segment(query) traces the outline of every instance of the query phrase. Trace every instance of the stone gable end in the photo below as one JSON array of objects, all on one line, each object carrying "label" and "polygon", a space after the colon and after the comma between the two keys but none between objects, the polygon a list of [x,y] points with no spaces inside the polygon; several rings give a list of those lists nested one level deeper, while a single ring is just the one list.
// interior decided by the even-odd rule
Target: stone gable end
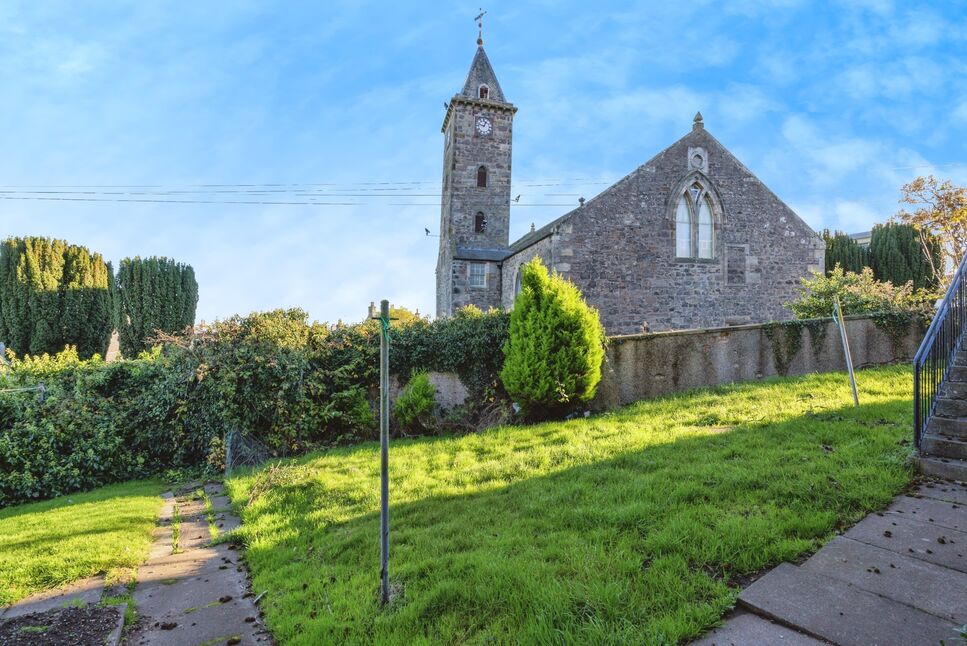
[{"label": "stone gable end", "polygon": [[[651,331],[696,328],[787,319],[792,315],[783,305],[796,297],[800,279],[812,269],[822,269],[824,244],[818,235],[699,124],[694,130],[605,191],[557,221],[544,238],[517,251],[503,262],[502,305],[512,306],[516,268],[536,253],[580,288],[590,304],[598,309],[609,334],[638,333],[646,326]],[[714,206],[713,258],[676,258],[675,207],[682,192],[696,179],[708,187]]]}]

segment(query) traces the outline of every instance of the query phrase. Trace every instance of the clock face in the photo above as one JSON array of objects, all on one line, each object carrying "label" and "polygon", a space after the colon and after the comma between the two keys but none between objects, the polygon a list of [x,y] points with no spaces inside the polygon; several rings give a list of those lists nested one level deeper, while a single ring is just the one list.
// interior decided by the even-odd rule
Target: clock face
[{"label": "clock face", "polygon": [[476,118],[475,125],[476,132],[481,135],[489,135],[492,131],[492,124],[489,118],[480,116]]}]

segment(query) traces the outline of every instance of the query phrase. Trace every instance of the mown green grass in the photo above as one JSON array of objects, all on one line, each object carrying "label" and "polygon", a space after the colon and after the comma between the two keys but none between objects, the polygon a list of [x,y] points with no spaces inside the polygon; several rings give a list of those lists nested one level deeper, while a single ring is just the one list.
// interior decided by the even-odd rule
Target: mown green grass
[{"label": "mown green grass", "polygon": [[242,536],[257,593],[268,591],[262,603],[270,630],[284,644],[353,643],[516,643],[675,644],[696,636],[717,622],[734,603],[744,577],[817,548],[841,528],[884,505],[913,478],[908,466],[911,377],[907,366],[859,372],[861,407],[854,410],[846,376],[831,374],[766,381],[678,395],[637,404],[611,414],[567,422],[494,429],[477,435],[397,441],[391,446],[391,579],[397,592],[390,608],[378,608],[378,446],[371,444],[331,451],[231,479],[227,484],[233,499],[244,506]]},{"label": "mown green grass", "polygon": [[106,572],[109,580],[123,578],[127,570],[141,564],[147,557],[152,533],[161,505],[160,494],[164,486],[158,481],[137,481],[104,487],[90,492],[74,494],[42,502],[22,505],[0,510],[0,606],[9,604],[42,590],[59,586],[86,577]]}]

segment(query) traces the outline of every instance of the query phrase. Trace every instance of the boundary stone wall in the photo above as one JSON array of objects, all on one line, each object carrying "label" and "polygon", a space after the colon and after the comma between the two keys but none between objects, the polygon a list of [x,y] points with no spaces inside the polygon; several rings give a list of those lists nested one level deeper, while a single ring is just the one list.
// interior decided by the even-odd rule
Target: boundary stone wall
[{"label": "boundary stone wall", "polygon": [[[830,318],[812,321],[773,323],[610,337],[600,387],[591,408],[598,411],[611,410],[637,401],[684,390],[766,378],[847,370],[838,328]],[[867,316],[846,317],[846,325],[854,366],[860,368],[911,361],[926,330],[918,323],[912,323],[904,329],[891,330]],[[431,381],[438,387],[438,398],[443,409],[450,409],[466,401],[467,391],[455,373],[430,373]]]},{"label": "boundary stone wall", "polygon": [[[683,390],[765,378],[780,375],[787,376],[847,370],[838,327],[830,318],[799,324],[765,324],[611,337],[598,394],[591,407],[598,410],[608,410],[637,401]],[[918,322],[892,334],[868,316],[846,317],[846,326],[854,367],[860,368],[912,360],[925,331]],[[798,341],[787,335],[798,335]]]}]

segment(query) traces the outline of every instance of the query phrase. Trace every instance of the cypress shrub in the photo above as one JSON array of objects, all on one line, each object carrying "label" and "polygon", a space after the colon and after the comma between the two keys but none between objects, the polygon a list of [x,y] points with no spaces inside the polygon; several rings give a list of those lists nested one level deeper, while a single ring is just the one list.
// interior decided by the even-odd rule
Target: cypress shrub
[{"label": "cypress shrub", "polygon": [[823,238],[826,243],[825,260],[825,268],[828,275],[839,265],[844,271],[856,273],[862,272],[863,268],[869,265],[869,252],[848,235],[839,231],[832,233],[828,230],[824,230]]},{"label": "cypress shrub", "polygon": [[[912,224],[888,223],[874,226],[870,246],[870,264],[877,280],[891,282],[895,285],[902,285],[911,280],[915,289],[933,289],[937,287],[938,282],[920,239],[920,234]],[[935,236],[927,234],[926,241],[935,267],[942,267],[940,242]]]},{"label": "cypress shrub", "polygon": [[112,292],[112,269],[100,254],[90,252],[87,248],[69,244],[65,241],[38,237],[6,239],[0,247],[0,338],[18,353],[36,355],[57,353],[69,345],[75,346],[80,357],[86,358],[106,352],[111,330]]},{"label": "cypress shrub", "polygon": [[597,311],[586,304],[576,286],[557,274],[550,274],[538,256],[522,267],[521,289],[510,317],[509,338],[503,348],[505,360],[500,376],[506,391],[520,406],[525,416],[535,419],[548,418],[560,415],[577,404],[590,401],[594,395],[601,377],[601,365],[604,355],[604,332]]},{"label": "cypress shrub", "polygon": [[118,329],[121,352],[126,356],[134,356],[147,349],[150,339],[158,332],[173,333],[183,330],[194,323],[198,296],[198,286],[192,266],[162,257],[139,258],[123,258],[118,269],[115,290],[115,323]]}]

